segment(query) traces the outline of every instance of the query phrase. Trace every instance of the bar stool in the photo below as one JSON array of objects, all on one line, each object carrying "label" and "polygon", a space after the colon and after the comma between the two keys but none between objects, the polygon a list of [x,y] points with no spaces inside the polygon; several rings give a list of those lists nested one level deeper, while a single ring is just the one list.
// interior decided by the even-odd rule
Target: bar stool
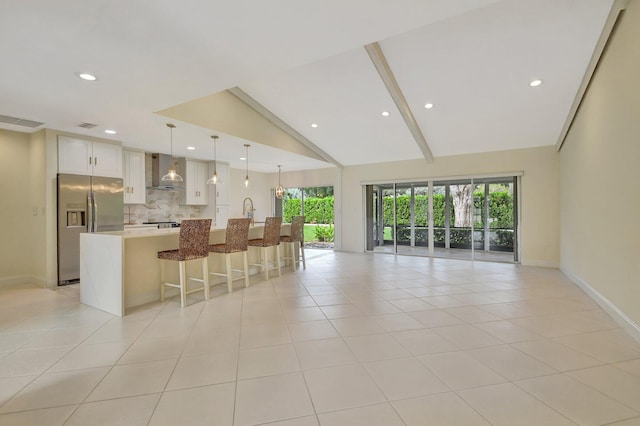
[{"label": "bar stool", "polygon": [[[207,258],[209,251],[209,238],[212,219],[196,219],[194,220],[183,220],[180,225],[179,244],[179,249],[161,251],[157,252],[157,258],[160,259],[160,300],[164,301],[165,286],[177,288],[180,290],[181,303],[181,307],[185,308],[187,295],[199,291],[204,291],[205,299],[209,299],[209,279]],[[165,261],[178,261],[179,269],[179,284],[171,283],[165,281]],[[186,262],[199,259],[202,261],[202,279],[190,277],[186,277]],[[203,286],[196,289],[188,290],[187,285],[188,280],[202,282]]]},{"label": "bar stool", "polygon": [[278,247],[280,239],[281,226],[282,222],[282,217],[267,217],[265,223],[263,234],[263,238],[249,240],[247,245],[260,248],[260,255],[262,259],[262,263],[252,265],[264,268],[265,279],[268,279],[269,273],[269,265],[267,248],[272,247],[276,247],[276,267],[278,271],[278,276],[281,276],[280,256]]},{"label": "bar stool", "polygon": [[[225,254],[225,273],[210,272],[210,275],[223,276],[227,276],[228,293],[232,292],[233,271],[244,272],[244,275],[234,278],[237,279],[245,278],[245,287],[249,287],[248,256],[247,258],[248,233],[251,219],[247,218],[233,218],[228,219],[225,236],[225,244],[219,244],[209,245],[207,250],[211,253]],[[243,270],[231,269],[231,254],[243,252]]]},{"label": "bar stool", "polygon": [[[306,269],[306,264],[304,248],[304,228],[305,216],[292,216],[290,235],[282,236],[280,238],[280,243],[285,243],[284,247],[289,249],[285,249],[285,255],[288,251],[292,256],[281,257],[281,260],[291,260],[293,270],[295,271],[298,264],[302,261],[303,269]],[[296,244],[298,244],[299,250],[298,255],[299,257],[296,261]]]}]

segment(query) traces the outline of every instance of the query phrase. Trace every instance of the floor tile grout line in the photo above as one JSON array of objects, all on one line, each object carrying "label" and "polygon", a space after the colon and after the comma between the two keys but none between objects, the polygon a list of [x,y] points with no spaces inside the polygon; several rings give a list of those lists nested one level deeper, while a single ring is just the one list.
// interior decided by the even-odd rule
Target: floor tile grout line
[{"label": "floor tile grout line", "polygon": [[[595,311],[600,311],[596,308],[590,308],[583,310],[579,310],[571,309],[567,311],[560,311],[547,314],[542,314],[536,313],[536,315],[545,316],[565,315],[569,315],[580,312]],[[582,350],[575,349],[566,345],[563,343],[553,340],[561,337],[543,337],[543,340],[556,343],[565,346],[569,349],[578,353],[582,353],[586,356],[591,356]],[[497,336],[494,335],[483,330],[476,325],[477,323],[463,321],[468,325],[471,325],[492,336],[503,342],[502,345],[507,346],[513,347],[514,342],[509,343],[504,341]],[[609,329],[599,329],[583,331],[581,329],[580,335],[587,335],[591,333],[597,333],[614,330],[618,329],[614,327]],[[377,287],[375,283],[366,287],[362,287],[361,290],[371,292],[375,292]],[[591,387],[588,385],[583,383],[576,379],[573,379],[568,373],[576,370],[569,370],[567,371],[562,371],[556,374],[562,374],[585,385],[587,387]],[[538,360],[535,356],[524,353],[526,355],[537,360],[543,364],[547,364],[542,360]],[[474,348],[469,348],[467,349],[459,349],[459,351],[466,352],[471,351],[476,349]],[[428,330],[432,329],[425,326],[418,330]],[[608,397],[618,402],[623,403],[615,398],[604,394]],[[345,284],[341,284],[339,289],[343,290],[346,286]],[[393,332],[385,330],[387,334],[391,334],[393,338]],[[470,306],[479,307],[478,305],[468,304],[464,306]],[[366,314],[369,316],[379,316],[379,314]],[[532,300],[545,300],[540,298],[532,298]],[[614,363],[604,363],[604,365],[611,365]],[[411,354],[412,357],[418,357],[418,355]],[[505,321],[509,321],[511,319],[500,319]],[[360,365],[364,363],[363,361],[359,361]],[[520,302],[523,304],[527,303],[527,301]],[[280,303],[280,307],[282,311],[282,303]],[[517,348],[513,349],[523,352]],[[342,335],[341,338],[344,342],[344,338]],[[596,389],[594,388],[595,391],[602,393]],[[486,367],[493,371],[489,366]],[[378,280],[378,284],[382,283]],[[49,372],[49,368],[45,371]],[[193,332],[193,327],[190,331]],[[483,363],[481,361],[477,360],[478,362]],[[184,354],[184,347],[182,352]],[[603,361],[598,360],[599,363]],[[403,346],[399,341],[398,343]],[[570,335],[574,337],[574,334]],[[139,339],[139,335],[136,339]],[[542,375],[537,377],[543,377]],[[512,384],[512,381],[508,382]],[[281,302],[279,297],[278,300]],[[387,302],[391,301],[385,300]],[[284,325],[288,325],[288,323]],[[236,375],[237,377],[237,370]],[[298,361],[299,364],[299,358]]]},{"label": "floor tile grout line", "polygon": [[[532,380],[537,378],[532,378],[528,379],[524,379],[510,382],[515,386],[528,395],[547,407],[556,412],[573,423],[579,424],[554,407],[550,405],[545,401],[539,398],[535,395],[530,392],[526,389],[519,385],[518,381],[519,382],[526,380]],[[558,375],[565,375],[561,371]],[[549,377],[548,375],[544,377]]]},{"label": "floor tile grout line", "polygon": [[[82,405],[87,402],[87,398],[91,395],[118,364],[118,363],[126,353],[135,343],[139,337],[151,324],[159,314],[164,308],[159,310],[154,316],[152,320],[148,323],[138,335],[127,347],[122,353],[118,359],[110,366],[108,370],[105,374],[87,394],[68,417],[63,424],[64,425],[68,422]],[[103,327],[107,325],[111,320],[109,320],[95,331],[92,335],[96,333]],[[98,402],[96,401],[90,401],[93,402]]]},{"label": "floor tile grout line", "polygon": [[[625,402],[620,400],[613,396],[608,394],[601,390],[587,383],[586,383],[579,379],[573,377],[569,374],[571,371],[563,372],[561,374],[570,379],[585,386],[590,389],[600,394],[621,404],[625,406],[634,411],[640,415],[640,408],[635,408],[631,406]],[[605,363],[605,365],[593,367],[589,367],[581,370],[586,370],[595,368],[599,368],[605,366],[611,366]],[[582,371],[580,370],[571,370],[574,371]]]},{"label": "floor tile grout line", "polygon": [[[202,311],[204,307],[204,305],[198,307],[199,309],[198,314],[191,327],[183,347],[174,364],[170,374],[168,375],[166,383],[164,385],[163,390],[158,394],[160,394],[149,416],[147,423],[149,425],[157,409],[171,379],[171,378],[175,371],[181,359],[190,336],[193,334],[193,330],[197,323],[198,318],[202,315]],[[158,312],[153,321],[149,325],[158,318],[162,312],[170,306],[171,302],[166,303],[164,308]],[[124,356],[126,352],[121,355]]]}]

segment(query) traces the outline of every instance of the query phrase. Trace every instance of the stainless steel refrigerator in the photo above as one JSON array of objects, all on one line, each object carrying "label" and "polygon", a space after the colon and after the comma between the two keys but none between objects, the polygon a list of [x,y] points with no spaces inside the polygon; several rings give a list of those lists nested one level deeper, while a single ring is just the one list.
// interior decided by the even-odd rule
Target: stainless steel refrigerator
[{"label": "stainless steel refrigerator", "polygon": [[58,285],[64,285],[79,282],[80,270],[80,233],[87,232],[98,232],[123,230],[123,180],[119,178],[113,178],[66,174],[58,174],[57,183],[58,227],[57,232],[58,250]]}]

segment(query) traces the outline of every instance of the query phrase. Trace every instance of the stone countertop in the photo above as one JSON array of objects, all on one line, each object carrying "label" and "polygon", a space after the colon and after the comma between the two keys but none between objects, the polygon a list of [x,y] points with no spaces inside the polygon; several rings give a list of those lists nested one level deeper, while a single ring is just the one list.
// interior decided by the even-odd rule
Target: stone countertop
[{"label": "stone countertop", "polygon": [[[110,231],[94,233],[94,235],[101,235],[120,236],[126,239],[135,238],[139,238],[160,237],[172,235],[179,235],[180,228],[165,228],[144,227],[140,228],[131,228],[120,231]],[[283,224],[282,229],[284,235],[288,235],[289,228],[290,224]],[[225,231],[227,227],[219,227],[213,226],[210,232],[221,231]],[[261,224],[251,225],[250,231],[252,229],[261,229],[265,226]]]}]

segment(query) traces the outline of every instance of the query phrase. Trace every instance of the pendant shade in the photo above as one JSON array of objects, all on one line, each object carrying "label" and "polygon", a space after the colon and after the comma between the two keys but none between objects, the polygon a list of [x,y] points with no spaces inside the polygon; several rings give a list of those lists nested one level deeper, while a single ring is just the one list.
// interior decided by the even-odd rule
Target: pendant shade
[{"label": "pendant shade", "polygon": [[281,185],[281,181],[280,177],[281,173],[281,165],[278,165],[279,172],[278,173],[278,184],[275,189],[275,194],[276,198],[281,199],[282,199],[285,193],[285,188]]},{"label": "pendant shade", "polygon": [[176,126],[171,123],[167,123],[167,125],[170,129],[170,150],[172,161],[171,165],[167,174],[162,177],[161,180],[163,182],[182,182],[183,178],[177,173],[173,164],[172,140],[172,134],[173,130]]}]

